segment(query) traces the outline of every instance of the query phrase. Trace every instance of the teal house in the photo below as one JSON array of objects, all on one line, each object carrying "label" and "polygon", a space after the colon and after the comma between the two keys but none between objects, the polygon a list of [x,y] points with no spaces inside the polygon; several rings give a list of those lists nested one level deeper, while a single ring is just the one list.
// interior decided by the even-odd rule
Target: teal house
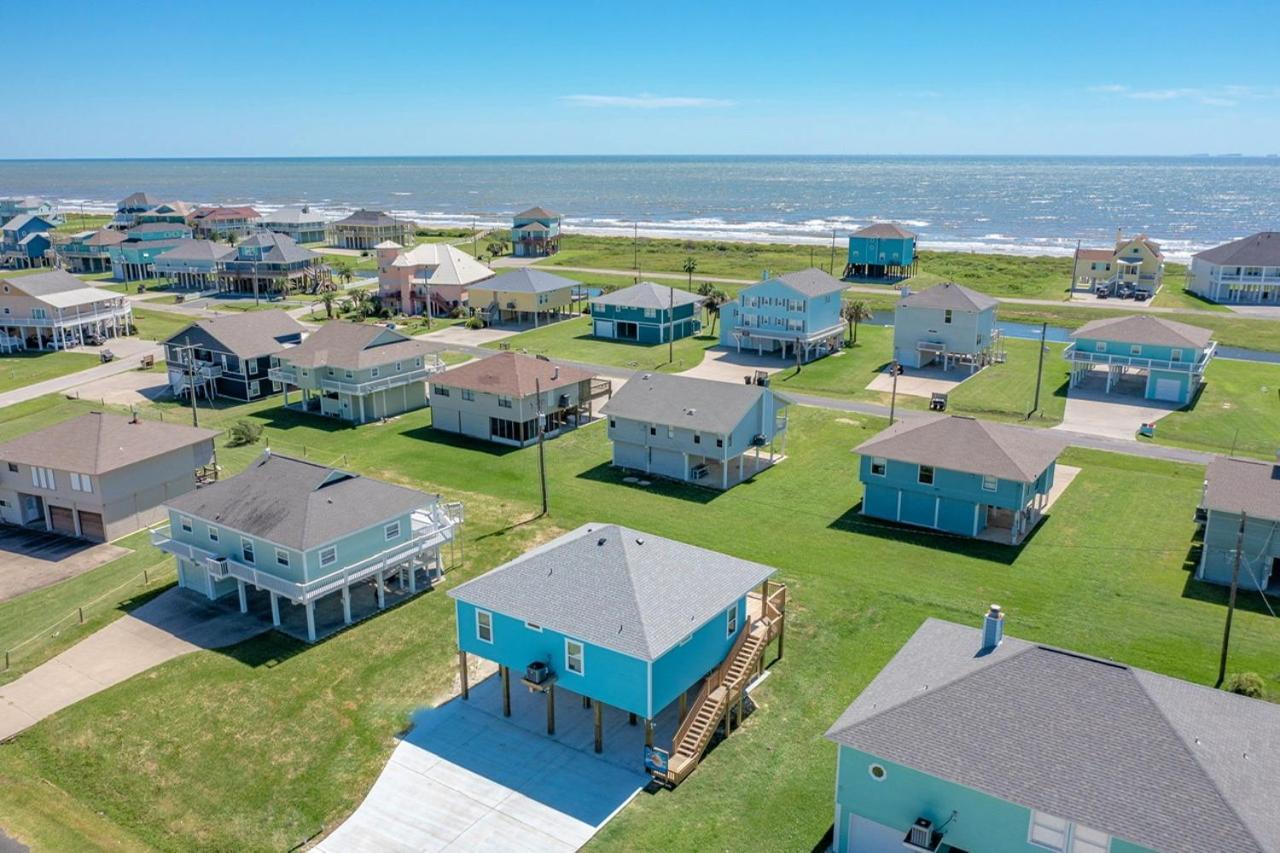
[{"label": "teal house", "polygon": [[812,360],[839,350],[843,344],[844,322],[841,315],[842,304],[841,295],[846,285],[819,269],[812,268],[778,276],[765,275],[762,281],[744,288],[735,301],[725,303],[720,309],[721,345],[762,355],[771,352],[790,362]]},{"label": "teal house", "polygon": [[427,588],[446,570],[445,546],[451,545],[462,523],[462,505],[443,503],[439,497],[310,462],[266,451],[244,471],[231,478],[203,485],[166,503],[169,526],[152,531],[153,544],[176,557],[179,587],[213,600],[236,593],[240,611],[269,608],[274,626],[309,642],[384,608],[388,603]]},{"label": "teal house", "polygon": [[511,238],[513,253],[516,257],[542,257],[558,252],[561,230],[561,215],[540,207],[534,207],[513,215]]},{"label": "teal house", "polygon": [[1260,853],[1280,849],[1280,817],[1272,793],[1280,783],[1280,752],[1275,748],[1280,706],[1077,653],[1004,636],[1004,616],[994,604],[980,629],[928,618],[825,734],[837,747],[832,849],[838,853],[1135,853],[1139,851]]},{"label": "teal house", "polygon": [[176,223],[157,222],[136,225],[127,231],[125,240],[109,248],[112,264],[113,279],[131,281],[155,277],[154,261],[158,256],[192,238],[192,231],[187,225]]},{"label": "teal house", "polygon": [[111,271],[111,248],[125,241],[127,237],[123,232],[110,228],[77,232],[59,240],[55,244],[54,249],[63,267],[70,273],[102,273]]},{"label": "teal house", "polygon": [[846,279],[894,280],[914,275],[917,267],[916,252],[917,235],[895,223],[873,223],[851,234],[848,240],[847,264],[844,275]]},{"label": "teal house", "polygon": [[1005,544],[1018,544],[1032,531],[1054,498],[1056,459],[1066,447],[1066,440],[1053,432],[953,416],[902,420],[860,445],[859,478],[863,486],[862,515]]},{"label": "teal house", "polygon": [[1117,393],[1136,395],[1146,399],[1186,405],[1192,402],[1204,380],[1204,374],[1217,349],[1211,331],[1205,328],[1147,315],[1133,315],[1124,317],[1092,321],[1071,333],[1072,343],[1064,351],[1063,357],[1071,363],[1070,387],[1085,389],[1096,388],[1108,394]]},{"label": "teal house", "polygon": [[1239,549],[1240,562],[1238,581],[1243,588],[1275,593],[1280,585],[1280,462],[1233,458],[1217,456],[1207,466],[1203,493],[1198,515],[1203,525],[1203,545],[1196,573],[1196,579],[1229,586],[1236,569],[1236,556]]},{"label": "teal house", "polygon": [[647,282],[642,282],[635,285],[598,296],[590,300],[594,337],[648,344],[654,344],[677,340],[696,334],[702,328],[697,315],[701,297],[689,292]]},{"label": "teal house", "polygon": [[[730,713],[751,676],[763,670],[764,645],[781,634],[786,587],[770,582],[774,568],[616,525],[586,524],[448,592],[456,604],[457,636],[464,699],[468,697],[467,656],[473,655],[498,664],[504,696],[508,696],[513,671],[524,687],[547,694],[549,730],[554,733],[555,695],[564,691],[595,708],[596,750],[600,751],[604,708],[627,714],[632,725],[644,720],[647,746],[661,748],[671,760],[662,780],[676,782],[696,764],[718,721]],[[654,722],[671,718],[676,731],[669,750],[654,742]]]}]

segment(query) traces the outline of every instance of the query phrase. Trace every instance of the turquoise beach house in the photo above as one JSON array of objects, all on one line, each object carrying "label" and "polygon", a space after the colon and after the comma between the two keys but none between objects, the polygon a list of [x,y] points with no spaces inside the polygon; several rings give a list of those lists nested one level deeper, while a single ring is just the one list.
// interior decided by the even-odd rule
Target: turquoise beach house
[{"label": "turquoise beach house", "polygon": [[561,218],[559,214],[547,210],[541,207],[534,207],[513,215],[511,234],[513,253],[516,257],[541,257],[556,253],[559,247]]},{"label": "turquoise beach house", "polygon": [[266,451],[244,471],[229,479],[207,484],[167,502],[168,526],[152,532],[153,544],[176,557],[179,586],[214,600],[236,592],[241,613],[258,604],[269,607],[274,626],[314,642],[320,634],[352,623],[355,618],[384,609],[388,598],[400,599],[430,585],[446,568],[441,546],[452,543],[462,522],[462,505],[442,503],[439,497],[310,462]]},{"label": "turquoise beach house", "polygon": [[852,233],[848,241],[847,265],[844,274],[844,278],[860,278],[878,280],[889,280],[907,277],[916,274],[916,234],[894,223],[875,223]]},{"label": "turquoise beach house", "polygon": [[1266,461],[1215,456],[1207,466],[1199,516],[1203,524],[1203,545],[1196,573],[1196,579],[1229,586],[1236,569],[1237,549],[1240,553],[1238,581],[1243,588],[1275,592],[1280,585],[1280,460]]},{"label": "turquoise beach house", "polygon": [[955,366],[967,367],[971,372],[1003,358],[1001,333],[995,328],[997,300],[954,283],[943,283],[919,292],[912,292],[905,287],[895,307],[894,324],[894,358],[903,366],[917,369],[932,365],[948,370]]},{"label": "turquoise beach house", "polygon": [[855,448],[860,455],[859,478],[863,486],[862,514],[901,523],[1006,544],[1018,544],[1034,528],[1052,500],[1057,458],[1065,448],[1067,440],[1052,432],[953,416],[901,421]]},{"label": "turquoise beach house", "polygon": [[156,222],[136,225],[126,232],[126,240],[109,248],[112,264],[113,279],[117,280],[130,281],[155,277],[154,260],[161,254],[192,238],[192,230],[184,224]]},{"label": "turquoise beach house", "polygon": [[596,751],[602,751],[602,719],[606,707],[627,714],[632,726],[644,721],[647,746],[654,747],[654,720],[677,724],[662,781],[678,782],[697,762],[718,721],[730,713],[751,676],[763,670],[764,645],[782,633],[785,587],[770,581],[774,568],[617,525],[586,524],[448,592],[455,599],[462,697],[469,698],[467,658],[470,654],[497,663],[508,713],[512,670],[525,688],[546,694],[549,733],[555,733],[555,695],[566,692],[595,707]]},{"label": "turquoise beach house", "polygon": [[87,230],[75,233],[59,240],[55,244],[55,251],[63,267],[70,273],[98,273],[109,272],[111,268],[111,248],[125,241],[128,237],[122,232],[108,227],[96,230]]},{"label": "turquoise beach house", "polygon": [[598,296],[590,300],[594,337],[648,344],[663,343],[684,338],[697,333],[702,328],[696,314],[702,298],[686,291],[642,281],[635,285]]},{"label": "turquoise beach house", "polygon": [[1261,853],[1280,849],[1280,817],[1273,792],[1280,790],[1279,706],[1077,653],[1003,636],[1005,617],[994,604],[980,629],[928,618],[825,734],[837,746],[833,850],[839,853],[1131,853],[1140,851]]},{"label": "turquoise beach house", "polygon": [[766,278],[760,282],[744,288],[735,301],[725,303],[720,309],[721,345],[759,354],[777,353],[785,360],[806,362],[837,351],[843,344],[844,323],[841,316],[841,294],[846,285],[819,269],[811,269]]},{"label": "turquoise beach house", "polygon": [[1187,405],[1193,400],[1203,381],[1204,373],[1216,350],[1211,331],[1201,327],[1146,315],[1133,315],[1125,317],[1092,321],[1071,333],[1072,342],[1062,356],[1071,363],[1070,387],[1075,388],[1099,387],[1107,394],[1115,392],[1141,395],[1146,399]]}]

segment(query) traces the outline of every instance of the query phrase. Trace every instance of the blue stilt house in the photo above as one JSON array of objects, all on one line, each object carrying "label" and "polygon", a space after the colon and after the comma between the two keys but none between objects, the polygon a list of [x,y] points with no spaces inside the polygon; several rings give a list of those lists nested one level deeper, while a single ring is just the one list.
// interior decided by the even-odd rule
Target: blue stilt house
[{"label": "blue stilt house", "polygon": [[837,745],[833,850],[837,853],[930,853],[1110,853],[1280,850],[1280,825],[1272,793],[1280,788],[1280,752],[1273,747],[1280,727],[1280,706],[1077,653],[1004,636],[1004,615],[994,604],[980,629],[929,618],[834,723],[825,736]]},{"label": "blue stilt house", "polygon": [[598,296],[590,300],[594,337],[648,344],[664,343],[673,339],[678,340],[695,334],[702,328],[697,315],[701,297],[686,291],[642,281],[635,285]]},{"label": "blue stilt house", "polygon": [[846,279],[896,280],[914,275],[916,271],[916,234],[895,223],[874,223],[855,232],[849,237],[847,263],[844,275]]},{"label": "blue stilt house", "polygon": [[860,455],[859,478],[864,488],[861,511],[864,515],[1001,543],[1019,544],[1036,525],[1049,504],[1055,476],[1056,459],[1066,447],[1066,439],[1052,432],[955,416],[901,421],[855,448]]},{"label": "blue stilt house", "polygon": [[455,601],[463,699],[469,696],[467,655],[474,655],[498,663],[506,713],[510,713],[511,672],[526,688],[547,694],[549,733],[555,734],[555,692],[569,691],[595,707],[595,750],[602,750],[602,718],[604,705],[627,713],[633,725],[644,719],[647,747],[653,749],[653,721],[676,711],[680,720],[670,748],[647,754],[650,770],[663,781],[675,784],[694,769],[720,720],[729,729],[735,706],[741,721],[742,694],[753,675],[762,671],[765,645],[777,637],[780,655],[786,588],[769,580],[776,570],[770,567],[616,525],[587,524],[452,590]]},{"label": "blue stilt house", "polygon": [[511,240],[515,257],[539,257],[551,255],[558,251],[561,231],[561,218],[560,214],[536,206],[514,215],[511,230]]},{"label": "blue stilt house", "polygon": [[1185,405],[1192,402],[1204,379],[1204,373],[1216,350],[1210,329],[1147,315],[1132,315],[1123,317],[1091,321],[1070,334],[1072,341],[1062,356],[1071,363],[1070,388],[1100,387],[1107,395],[1115,392],[1139,395],[1146,399]]}]

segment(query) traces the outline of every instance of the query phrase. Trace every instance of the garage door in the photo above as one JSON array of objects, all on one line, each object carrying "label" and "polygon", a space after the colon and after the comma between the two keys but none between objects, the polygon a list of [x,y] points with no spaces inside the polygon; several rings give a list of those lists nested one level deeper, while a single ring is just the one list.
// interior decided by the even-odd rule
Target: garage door
[{"label": "garage door", "polygon": [[76,535],[75,524],[72,509],[50,505],[48,507],[51,522],[54,531],[72,536]]},{"label": "garage door", "polygon": [[85,538],[100,541],[105,541],[105,530],[102,515],[98,513],[79,511],[79,518],[81,530],[81,535]]},{"label": "garage door", "polygon": [[1182,385],[1180,381],[1175,379],[1156,379],[1155,384],[1153,398],[1157,400],[1179,402],[1182,397]]},{"label": "garage door", "polygon": [[614,325],[613,321],[605,320],[595,320],[595,337],[612,338],[614,335]]},{"label": "garage door", "polygon": [[881,824],[856,815],[850,815],[847,849],[852,853],[897,853],[904,849],[904,834],[902,830]]}]

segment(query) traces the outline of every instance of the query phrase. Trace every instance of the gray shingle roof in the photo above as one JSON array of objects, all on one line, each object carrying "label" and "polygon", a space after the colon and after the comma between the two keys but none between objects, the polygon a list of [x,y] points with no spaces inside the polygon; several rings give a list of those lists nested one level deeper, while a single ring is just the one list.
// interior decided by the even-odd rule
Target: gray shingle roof
[{"label": "gray shingle roof", "polygon": [[472,289],[527,293],[544,293],[576,288],[580,285],[577,281],[543,271],[527,268],[523,268],[488,279],[479,284],[472,285]]},{"label": "gray shingle roof", "polygon": [[[47,272],[28,275],[6,279],[0,271],[0,280],[5,280],[12,286],[33,297],[40,297],[70,291],[90,288],[91,286],[81,279],[61,269],[57,269]],[[103,290],[103,298],[107,298],[115,294]]]},{"label": "gray shingle roof", "polygon": [[702,302],[703,297],[688,291],[647,282],[641,282],[637,284],[592,298],[590,302],[594,304],[656,309],[668,309],[671,305],[680,306]]},{"label": "gray shingle roof", "polygon": [[[727,434],[735,428],[762,397],[773,392],[767,387],[656,373],[638,375],[628,380],[601,409],[602,414],[654,424],[675,426],[717,434]],[[775,394],[780,405],[788,402],[784,396]]]},{"label": "gray shingle roof", "polygon": [[8,231],[18,231],[33,222],[38,222],[50,229],[55,228],[54,224],[48,221],[45,217],[35,214],[20,214],[13,217],[3,224],[3,230]]},{"label": "gray shingle roof", "polygon": [[281,224],[287,225],[308,224],[323,222],[324,218],[320,214],[313,212],[306,208],[294,207],[285,207],[268,214],[264,214],[262,218],[262,225],[267,226]]},{"label": "gray shingle roof", "polygon": [[1147,315],[1130,315],[1124,317],[1096,320],[1085,324],[1070,334],[1073,339],[1080,338],[1163,346],[1205,348],[1213,337],[1210,329]]},{"label": "gray shingle roof", "polygon": [[1206,509],[1238,514],[1244,512],[1253,518],[1280,521],[1280,462],[1276,462],[1215,456],[1207,466],[1205,491],[1203,505]]},{"label": "gray shingle roof", "polygon": [[950,416],[924,420],[916,419],[900,421],[857,447],[856,453],[982,475],[993,475],[1003,479],[1021,482],[1033,482],[1061,453],[1067,445],[1066,437],[1053,431],[989,422],[961,416]]},{"label": "gray shingle roof", "polygon": [[264,262],[277,263],[292,263],[317,259],[321,256],[307,248],[298,245],[291,236],[270,231],[261,231],[248,236],[237,245],[241,247],[255,247],[263,249],[262,258]]},{"label": "gray shingle roof", "polygon": [[616,525],[586,524],[448,592],[450,596],[473,605],[527,621],[593,644],[644,660],[653,661],[776,572],[775,568]]},{"label": "gray shingle roof", "polygon": [[0,445],[0,459],[84,474],[102,474],[202,442],[211,441],[218,435],[218,431],[162,422],[142,420],[134,422],[123,416],[98,412],[92,412],[24,435]]},{"label": "gray shingle roof", "polygon": [[436,499],[422,492],[268,452],[236,476],[207,485],[167,502],[176,511],[208,520],[287,548],[303,551],[375,526],[429,505]]},{"label": "gray shingle roof", "polygon": [[1269,266],[1280,265],[1280,231],[1265,231],[1197,253],[1192,257],[1218,265],[1245,266]]},{"label": "gray shingle roof", "polygon": [[304,327],[284,311],[274,309],[262,311],[212,317],[199,320],[186,327],[166,340],[164,345],[185,345],[188,341],[191,330],[198,328],[223,345],[227,351],[243,358],[251,358],[276,353],[284,348],[283,339],[300,336]]},{"label": "gray shingle roof", "polygon": [[342,225],[377,226],[409,225],[408,220],[398,220],[384,212],[364,209],[359,209],[343,219],[338,220],[335,224]]},{"label": "gray shingle roof", "polygon": [[539,206],[535,206],[524,211],[514,214],[514,218],[543,219],[558,219],[560,215]]},{"label": "gray shingle roof", "polygon": [[227,259],[235,255],[235,249],[230,245],[209,240],[199,239],[185,239],[178,242],[171,248],[156,257],[168,260],[214,261]]},{"label": "gray shingle roof", "polygon": [[966,311],[983,311],[998,306],[997,300],[952,282],[946,282],[927,289],[902,296],[898,303],[899,307],[961,310]]},{"label": "gray shingle roof", "polygon": [[854,232],[852,236],[863,237],[916,238],[916,234],[895,223],[873,223]]},{"label": "gray shingle roof", "polygon": [[322,367],[327,366],[360,369],[423,356],[432,351],[429,343],[412,339],[381,326],[335,320],[327,322],[297,346],[289,349],[281,357],[282,361],[302,367]]},{"label": "gray shingle roof", "polygon": [[825,271],[815,268],[811,268],[788,273],[774,277],[802,295],[809,297],[814,297],[841,292],[846,289],[848,285],[835,279]]},{"label": "gray shingle roof", "polygon": [[995,651],[980,656],[981,631],[929,618],[832,726],[827,738],[899,764],[1162,851],[1185,853],[1213,850],[1256,851],[1280,849],[1280,813],[1271,794],[1280,786],[1280,706],[1008,637]]},{"label": "gray shingle roof", "polygon": [[142,192],[134,192],[118,203],[118,209],[148,209],[161,203],[158,198],[148,193]]}]

